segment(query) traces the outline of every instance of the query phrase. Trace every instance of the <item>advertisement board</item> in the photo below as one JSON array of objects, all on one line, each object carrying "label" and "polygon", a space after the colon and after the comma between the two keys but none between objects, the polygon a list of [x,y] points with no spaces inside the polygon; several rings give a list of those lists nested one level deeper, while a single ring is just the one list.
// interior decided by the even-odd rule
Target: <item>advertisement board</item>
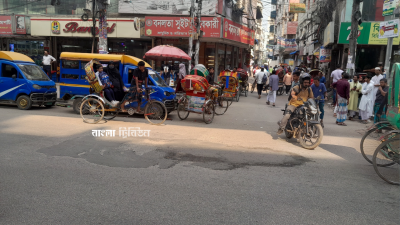
[{"label": "advertisement board", "polygon": [[[31,17],[31,36],[49,36],[72,37],[92,37],[91,31],[93,24],[91,20],[83,21],[79,18],[71,18],[49,17],[46,18],[42,17]],[[135,18],[107,18],[107,37],[140,38],[140,27],[135,26]],[[98,36],[100,32],[100,28],[97,26],[95,31]]]},{"label": "advertisement board", "polygon": [[321,63],[326,62],[331,62],[331,51],[332,51],[331,47],[327,47],[321,46],[320,49],[320,61]]},{"label": "advertisement board", "polygon": [[399,35],[398,31],[399,25],[399,19],[394,19],[396,20],[385,21],[380,23],[379,32],[379,37],[380,39],[385,38],[394,37],[398,37]]},{"label": "advertisement board", "polygon": [[15,30],[16,34],[26,34],[26,27],[25,20],[25,16],[20,15],[16,15],[15,17],[16,25],[15,24],[16,28]]},{"label": "advertisement board", "polygon": [[306,13],[306,5],[302,3],[290,3],[290,6],[289,13]]},{"label": "advertisement board", "polygon": [[227,19],[224,19],[223,34],[223,38],[224,38],[239,42],[246,44],[254,45],[255,33],[255,31],[245,26],[239,24]]},{"label": "advertisement board", "polygon": [[[357,43],[360,44],[369,45],[387,45],[387,39],[379,39],[379,34],[380,22],[363,22],[358,28],[358,34]],[[351,27],[351,22],[342,22],[340,28],[339,35],[338,44],[349,44],[349,38]],[[393,45],[399,45],[399,41],[400,41],[399,37],[397,37],[393,39]]]},{"label": "advertisement board", "polygon": [[[136,1],[118,0],[118,13],[122,14],[124,13],[133,14],[170,15],[176,15],[189,16],[189,12],[191,4],[191,0],[164,0],[160,1],[152,0],[134,0]],[[219,8],[219,4],[223,4],[223,1],[213,0],[203,0],[202,3],[201,15],[216,15]],[[195,2],[195,8],[198,9],[198,4]]]},{"label": "advertisement board", "polygon": [[[176,37],[189,37],[191,26],[190,17],[145,17],[145,36],[153,36]],[[221,17],[202,17],[201,20],[201,28],[200,28],[203,32],[203,37],[212,37],[221,38]]]},{"label": "advertisement board", "polygon": [[0,16],[0,35],[12,35],[12,23],[11,16]]},{"label": "advertisement board", "polygon": [[383,10],[382,15],[384,16],[388,16],[393,15],[394,11],[395,10],[397,5],[399,1],[400,0],[384,0],[383,6]]},{"label": "advertisement board", "polygon": [[296,21],[292,22],[287,22],[287,30],[286,34],[296,34],[298,25],[298,22]]}]

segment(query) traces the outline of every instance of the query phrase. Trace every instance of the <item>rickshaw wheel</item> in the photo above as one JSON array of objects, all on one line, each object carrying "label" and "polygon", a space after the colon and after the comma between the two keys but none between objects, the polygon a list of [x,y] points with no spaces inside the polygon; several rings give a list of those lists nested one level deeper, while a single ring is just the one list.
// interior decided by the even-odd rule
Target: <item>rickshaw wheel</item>
[{"label": "rickshaw wheel", "polygon": [[249,88],[249,84],[247,84],[245,88],[245,97],[247,97]]},{"label": "rickshaw wheel", "polygon": [[146,104],[144,112],[145,117],[148,122],[153,125],[160,125],[164,123],[167,118],[167,110],[164,104],[158,101],[152,100]]},{"label": "rickshaw wheel", "polygon": [[239,102],[241,90],[239,90],[236,94],[235,98],[236,96],[236,102]]},{"label": "rickshaw wheel", "polygon": [[223,115],[227,110],[229,106],[229,101],[226,99],[222,97],[218,97],[217,101],[214,102],[215,113],[218,115]]},{"label": "rickshaw wheel", "polygon": [[178,104],[177,111],[178,116],[181,120],[185,120],[188,116],[190,112],[188,111],[187,110],[188,102],[186,99],[182,101]]},{"label": "rickshaw wheel", "polygon": [[95,124],[99,122],[103,119],[105,111],[102,102],[94,98],[89,98],[82,102],[82,103],[80,107],[80,114],[85,123]]},{"label": "rickshaw wheel", "polygon": [[206,124],[208,124],[212,123],[213,119],[215,114],[214,105],[212,101],[208,101],[204,107],[203,110],[203,119]]}]

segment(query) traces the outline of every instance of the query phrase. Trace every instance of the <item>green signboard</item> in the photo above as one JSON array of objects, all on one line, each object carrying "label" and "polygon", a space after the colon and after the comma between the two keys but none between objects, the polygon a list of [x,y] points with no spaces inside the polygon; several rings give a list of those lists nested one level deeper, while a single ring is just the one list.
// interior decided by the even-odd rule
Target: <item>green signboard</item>
[{"label": "green signboard", "polygon": [[[358,33],[357,44],[364,45],[387,45],[387,38],[379,39],[379,32],[380,22],[364,22],[359,26],[358,27]],[[342,22],[340,28],[338,44],[349,44],[349,40],[351,27],[351,22]],[[399,37],[397,37],[393,39],[393,45],[399,45],[399,41],[400,41]]]}]

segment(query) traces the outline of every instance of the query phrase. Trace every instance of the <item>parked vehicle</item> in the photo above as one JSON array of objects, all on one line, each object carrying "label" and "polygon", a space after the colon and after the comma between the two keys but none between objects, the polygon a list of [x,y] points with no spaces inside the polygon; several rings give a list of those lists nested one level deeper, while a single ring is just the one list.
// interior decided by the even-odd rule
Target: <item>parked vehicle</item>
[{"label": "parked vehicle", "polygon": [[[308,99],[304,104],[296,108],[289,119],[285,128],[285,134],[288,139],[293,137],[297,138],[298,136],[301,146],[307,149],[313,149],[317,147],[321,143],[323,136],[323,131],[322,127],[318,121],[312,120],[318,112],[318,107],[313,99]],[[287,106],[281,111],[286,111]]]},{"label": "parked vehicle", "polygon": [[37,66],[31,58],[25,55],[19,53],[3,51],[0,51],[0,102],[7,103],[13,103],[17,104],[18,108],[22,110],[29,110],[33,104],[42,105],[49,107],[53,106],[55,104],[57,96],[57,90],[56,85],[44,72],[41,67]]},{"label": "parked vehicle", "polygon": [[[133,70],[137,68],[137,63],[142,60],[131,56],[125,55],[100,54],[82,53],[62,52],[60,58],[60,97],[64,100],[60,100],[56,105],[73,107],[74,111],[78,114],[80,114],[80,107],[82,100],[85,96],[90,94],[89,91],[90,86],[86,78],[86,74],[84,68],[87,63],[93,59],[98,59],[103,66],[107,67],[110,61],[119,62],[119,70],[125,86],[129,89],[132,76]],[[149,86],[156,92],[152,94],[152,99],[162,102],[167,109],[168,113],[172,112],[175,108],[176,100],[175,90],[167,86],[164,81],[156,72],[151,69],[150,65],[146,63],[145,65],[149,72]],[[141,107],[145,107],[146,102],[142,102]],[[137,104],[136,102],[131,104]]]}]

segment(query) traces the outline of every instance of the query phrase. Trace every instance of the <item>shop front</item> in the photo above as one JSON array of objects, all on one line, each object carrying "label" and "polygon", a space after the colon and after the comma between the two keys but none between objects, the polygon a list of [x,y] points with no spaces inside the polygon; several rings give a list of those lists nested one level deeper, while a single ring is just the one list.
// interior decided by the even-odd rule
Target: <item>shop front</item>
[{"label": "shop front", "polygon": [[[199,63],[204,65],[208,68],[214,67],[217,73],[225,69],[232,69],[235,67],[242,67],[245,59],[250,60],[249,56],[246,57],[242,55],[248,53],[248,49],[250,44],[254,43],[254,31],[226,19],[219,17],[202,17],[201,25],[202,35],[200,39],[199,59]],[[150,16],[145,18],[145,32],[146,36],[151,37],[155,39],[155,45],[170,45],[175,46],[188,53],[189,47],[190,23],[190,17],[156,17]],[[174,64],[176,69],[179,62],[156,62],[156,69],[160,70],[163,63]],[[193,50],[194,50],[196,41],[193,41]],[[194,62],[194,54],[192,59]]]},{"label": "shop front", "polygon": [[[73,52],[92,53],[92,47],[97,54],[97,45],[98,41],[99,27],[95,28],[96,36],[95,47],[93,44],[92,34],[91,32],[93,24],[91,20],[83,21],[79,18],[41,17],[34,17],[36,18],[31,18],[32,36],[42,36],[49,37],[56,48],[52,50],[51,48],[53,56],[58,57],[63,52]],[[110,18],[106,21],[108,22],[107,30],[108,52],[111,54],[124,54],[142,58],[144,54],[151,44],[151,40],[146,40],[140,39],[140,28],[135,24],[135,20],[130,18]]]}]

